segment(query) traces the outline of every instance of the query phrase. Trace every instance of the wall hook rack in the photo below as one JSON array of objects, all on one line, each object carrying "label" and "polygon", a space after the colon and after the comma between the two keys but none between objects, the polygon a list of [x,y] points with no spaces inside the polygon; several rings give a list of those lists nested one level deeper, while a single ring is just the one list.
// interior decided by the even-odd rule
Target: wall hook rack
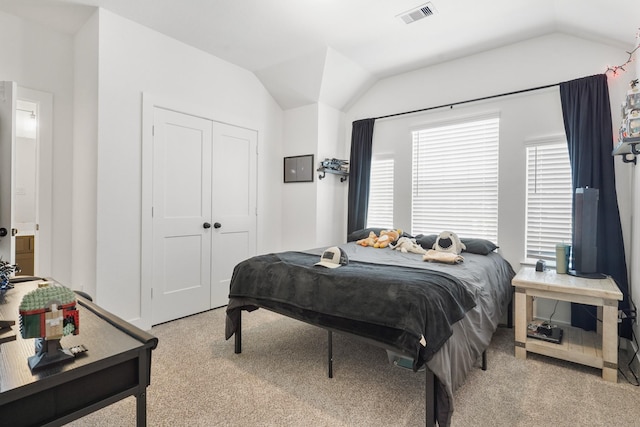
[{"label": "wall hook rack", "polygon": [[634,137],[632,138],[623,138],[615,148],[612,152],[612,155],[621,155],[624,163],[633,163],[635,166],[637,162],[637,156],[640,155],[640,147],[637,145],[640,144],[640,137]]},{"label": "wall hook rack", "polygon": [[349,173],[348,168],[348,161],[344,160],[326,158],[326,159],[321,162],[320,166],[316,171],[321,172],[323,173],[317,177],[320,179],[324,179],[327,173],[338,175],[340,176],[340,182],[345,182],[348,178]]}]

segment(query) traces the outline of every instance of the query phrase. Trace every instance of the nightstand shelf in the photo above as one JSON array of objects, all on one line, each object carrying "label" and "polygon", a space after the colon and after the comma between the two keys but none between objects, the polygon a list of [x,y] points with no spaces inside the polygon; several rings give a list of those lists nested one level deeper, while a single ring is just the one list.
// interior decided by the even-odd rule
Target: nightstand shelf
[{"label": "nightstand shelf", "polygon": [[531,339],[527,338],[526,350],[532,352],[593,367],[600,369],[603,367],[602,344],[601,339],[596,332],[586,331],[580,328],[562,325],[563,333],[563,337],[561,343],[557,344],[540,340]]}]

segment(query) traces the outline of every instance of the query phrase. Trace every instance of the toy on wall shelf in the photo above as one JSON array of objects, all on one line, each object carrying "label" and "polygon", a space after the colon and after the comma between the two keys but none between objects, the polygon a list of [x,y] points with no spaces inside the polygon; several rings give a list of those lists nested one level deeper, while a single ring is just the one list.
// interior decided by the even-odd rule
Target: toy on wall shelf
[{"label": "toy on wall shelf", "polygon": [[627,91],[627,96],[621,107],[621,123],[618,134],[618,145],[612,150],[612,155],[622,155],[623,162],[636,164],[636,158],[640,153],[640,87],[638,87],[638,79],[630,81],[630,90]]},{"label": "toy on wall shelf", "polygon": [[65,349],[61,347],[60,340],[63,336],[79,334],[79,313],[76,307],[75,293],[70,289],[63,286],[42,281],[35,290],[28,293],[24,296],[19,308],[21,334],[23,338],[36,338],[35,348],[36,354],[28,358],[29,365],[32,370],[53,364],[72,360],[77,352],[72,349]]},{"label": "toy on wall shelf", "polygon": [[322,175],[319,175],[319,179],[325,179],[326,173],[335,174],[340,176],[340,182],[346,181],[349,175],[349,169],[347,160],[342,160],[334,158],[325,158],[320,164],[320,166],[317,170],[317,172],[322,172]]}]

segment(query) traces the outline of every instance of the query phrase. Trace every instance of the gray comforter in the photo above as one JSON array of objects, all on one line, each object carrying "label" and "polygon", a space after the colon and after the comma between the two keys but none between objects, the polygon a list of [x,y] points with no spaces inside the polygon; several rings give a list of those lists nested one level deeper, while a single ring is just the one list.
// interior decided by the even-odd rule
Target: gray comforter
[{"label": "gray comforter", "polygon": [[230,300],[227,310],[226,338],[230,338],[235,331],[240,310],[251,310],[262,307],[320,326],[351,333],[379,343],[384,347],[413,357],[415,370],[425,363],[439,379],[437,419],[440,425],[448,426],[453,408],[453,391],[460,385],[481,354],[487,347],[511,295],[510,281],[514,274],[510,265],[498,254],[478,255],[463,253],[465,262],[453,265],[424,262],[421,255],[384,249],[364,248],[351,242],[340,246],[349,256],[349,265],[334,269],[315,266],[324,248],[301,252],[288,252],[258,256],[236,265],[230,287]]}]

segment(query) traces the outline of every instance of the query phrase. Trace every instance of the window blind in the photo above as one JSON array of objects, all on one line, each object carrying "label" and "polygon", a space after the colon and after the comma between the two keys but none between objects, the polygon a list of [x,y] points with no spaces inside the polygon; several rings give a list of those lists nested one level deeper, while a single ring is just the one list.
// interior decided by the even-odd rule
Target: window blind
[{"label": "window blind", "polygon": [[413,131],[412,234],[437,234],[445,230],[453,231],[461,237],[485,238],[497,243],[498,193],[498,163],[499,119],[496,115]]},{"label": "window blind", "polygon": [[394,158],[373,158],[371,164],[369,201],[367,215],[367,227],[394,228],[393,207],[394,185]]},{"label": "window blind", "polygon": [[526,212],[526,257],[536,259],[555,260],[555,244],[560,243],[571,244],[572,212],[572,200],[573,194],[569,156],[566,142],[535,145],[527,147],[527,189]]}]

